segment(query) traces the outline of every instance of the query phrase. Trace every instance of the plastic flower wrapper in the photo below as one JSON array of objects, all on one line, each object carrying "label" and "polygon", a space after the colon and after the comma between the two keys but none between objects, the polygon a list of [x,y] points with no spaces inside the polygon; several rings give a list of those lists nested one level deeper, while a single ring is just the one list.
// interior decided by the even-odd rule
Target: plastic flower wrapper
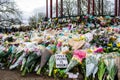
[{"label": "plastic flower wrapper", "polygon": [[38,76],[41,72],[41,70],[45,65],[49,59],[52,54],[48,49],[42,49],[41,52],[41,57],[40,66],[37,71]]},{"label": "plastic flower wrapper", "polygon": [[72,69],[72,68],[78,64],[81,64],[83,59],[86,58],[86,52],[85,52],[81,50],[75,50],[72,58],[65,72],[67,72]]},{"label": "plastic flower wrapper", "polygon": [[61,48],[61,52],[62,54],[66,54],[69,53],[69,47],[67,46],[62,46]]},{"label": "plastic flower wrapper", "polygon": [[55,63],[55,55],[52,55],[49,60],[49,76],[51,76]]},{"label": "plastic flower wrapper", "polygon": [[19,57],[23,54],[23,46],[22,48],[19,46],[17,47],[13,45],[14,46],[11,46],[10,50],[9,48],[9,53],[11,48],[11,53],[9,66],[11,64],[14,64]]},{"label": "plastic flower wrapper", "polygon": [[88,42],[92,41],[93,37],[93,34],[91,33],[86,33],[85,35],[87,43]]},{"label": "plastic flower wrapper", "polygon": [[101,59],[98,65],[98,78],[99,80],[103,80],[103,77],[105,73],[106,67],[106,66],[103,60]]},{"label": "plastic flower wrapper", "polygon": [[104,58],[104,61],[106,65],[108,72],[108,74],[107,79],[110,80],[114,80],[115,76],[117,72],[117,68],[115,64],[115,59],[111,57],[113,57],[114,56],[109,56],[108,58],[107,56],[105,60]]},{"label": "plastic flower wrapper", "polygon": [[[22,54],[22,52],[21,53],[19,53],[16,55],[16,58],[14,60],[16,60],[16,62],[15,61],[13,61],[14,62],[14,64],[12,64],[9,68],[9,69],[13,69],[16,68],[22,61],[26,54],[26,53],[24,53]],[[18,58],[18,59],[17,58]],[[17,59],[17,60],[16,59]]]},{"label": "plastic flower wrapper", "polygon": [[99,59],[101,56],[101,54],[98,54],[94,55],[88,55],[86,59],[86,77],[89,77],[92,73],[93,75],[94,79],[95,77],[96,72],[97,74],[98,68],[98,63]]},{"label": "plastic flower wrapper", "polygon": [[10,61],[8,66],[10,66],[12,64],[13,65],[22,54],[23,53],[23,49],[19,49],[19,47],[13,46],[12,47],[12,53],[10,57]]}]

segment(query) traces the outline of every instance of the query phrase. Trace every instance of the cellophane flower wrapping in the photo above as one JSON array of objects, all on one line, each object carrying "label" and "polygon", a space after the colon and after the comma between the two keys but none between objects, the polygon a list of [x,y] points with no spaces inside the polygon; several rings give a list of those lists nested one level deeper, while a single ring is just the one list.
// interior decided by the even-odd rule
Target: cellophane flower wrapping
[{"label": "cellophane flower wrapping", "polygon": [[108,73],[107,79],[110,80],[114,80],[115,78],[115,76],[117,72],[117,68],[115,64],[115,59],[111,57],[112,58],[108,57],[105,59],[104,60],[104,61],[106,65]]},{"label": "cellophane flower wrapping", "polygon": [[51,76],[55,63],[55,55],[52,55],[49,60],[49,76]]},{"label": "cellophane flower wrapping", "polygon": [[97,74],[98,68],[98,63],[99,59],[101,56],[101,54],[97,54],[95,55],[91,55],[86,58],[86,77],[89,77],[92,73],[93,75],[94,79],[95,77],[96,72]]}]

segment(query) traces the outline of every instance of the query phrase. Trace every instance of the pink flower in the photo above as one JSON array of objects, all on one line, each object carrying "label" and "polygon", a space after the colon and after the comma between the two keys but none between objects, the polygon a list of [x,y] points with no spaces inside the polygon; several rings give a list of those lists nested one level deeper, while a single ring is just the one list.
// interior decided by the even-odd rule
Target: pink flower
[{"label": "pink flower", "polygon": [[103,52],[103,48],[101,47],[99,48],[98,48],[93,52],[98,53],[102,53]]},{"label": "pink flower", "polygon": [[103,26],[105,25],[105,22],[103,22],[99,23]]},{"label": "pink flower", "polygon": [[114,28],[115,33],[116,32],[119,32],[119,29],[118,28]]},{"label": "pink flower", "polygon": [[29,53],[29,49],[27,48],[24,49],[25,53]]},{"label": "pink flower", "polygon": [[87,17],[89,16],[84,16],[85,19],[89,18]]},{"label": "pink flower", "polygon": [[68,25],[68,29],[71,30],[71,25]]},{"label": "pink flower", "polygon": [[80,64],[85,57],[86,59],[86,52],[85,52],[81,50],[75,50],[73,56],[73,58],[80,62]]},{"label": "pink flower", "polygon": [[58,42],[57,46],[58,48],[62,46],[62,42]]},{"label": "pink flower", "polygon": [[28,35],[27,37],[26,35],[24,38],[25,41],[28,41],[29,39]]}]

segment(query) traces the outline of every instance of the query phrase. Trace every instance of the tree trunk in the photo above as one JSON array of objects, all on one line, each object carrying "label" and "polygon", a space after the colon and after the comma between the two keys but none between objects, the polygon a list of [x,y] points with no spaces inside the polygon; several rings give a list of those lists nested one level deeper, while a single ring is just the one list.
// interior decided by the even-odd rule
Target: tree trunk
[{"label": "tree trunk", "polygon": [[98,15],[100,15],[100,0],[98,0]]},{"label": "tree trunk", "polygon": [[101,14],[104,15],[104,4],[103,0],[102,1],[101,5],[102,3],[102,7]]},{"label": "tree trunk", "polygon": [[46,0],[46,16],[48,19],[48,0]]},{"label": "tree trunk", "polygon": [[61,17],[63,17],[63,0],[61,0]]}]

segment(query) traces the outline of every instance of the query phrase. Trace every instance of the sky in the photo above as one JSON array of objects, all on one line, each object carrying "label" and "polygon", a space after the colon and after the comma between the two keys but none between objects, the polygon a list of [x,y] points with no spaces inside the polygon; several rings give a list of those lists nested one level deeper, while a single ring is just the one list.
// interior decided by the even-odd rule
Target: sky
[{"label": "sky", "polygon": [[[23,20],[26,24],[28,19],[28,18],[34,14],[35,12],[34,13],[35,9],[39,12],[41,12],[45,13],[46,9],[46,0],[14,0],[16,3],[18,7],[23,13]],[[55,0],[53,0],[53,4],[55,4]],[[109,1],[113,1],[115,0],[111,0]],[[49,1],[51,0],[47,0]]]},{"label": "sky", "polygon": [[[16,3],[18,7],[23,13],[22,16],[23,14],[23,22],[27,23],[28,18],[33,15],[34,15],[36,9],[38,12],[42,12],[45,13],[46,9],[46,0],[14,0]],[[53,0],[53,3],[55,3],[55,0]]]},{"label": "sky", "polygon": [[28,20],[30,16],[34,15],[34,11],[35,9],[39,9],[39,12],[44,12],[45,14],[45,0],[13,0],[15,1],[17,5],[20,10],[21,12],[22,10],[23,21],[24,23],[28,23]]}]

